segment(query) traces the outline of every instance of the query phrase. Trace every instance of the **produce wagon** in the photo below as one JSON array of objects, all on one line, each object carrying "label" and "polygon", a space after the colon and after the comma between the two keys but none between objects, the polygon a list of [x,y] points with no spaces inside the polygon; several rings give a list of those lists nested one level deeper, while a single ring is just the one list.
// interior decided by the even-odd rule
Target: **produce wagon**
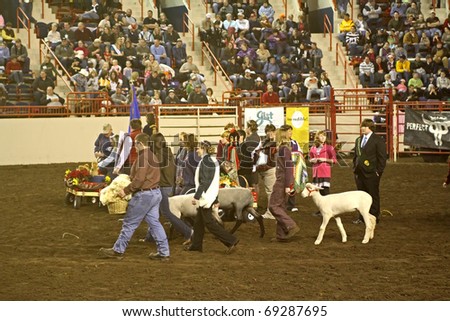
[{"label": "produce wagon", "polygon": [[[98,204],[98,207],[101,207],[102,205],[99,199],[101,189],[105,187],[102,183],[101,187],[93,189],[82,189],[75,187],[66,187],[66,191],[65,202],[68,206],[72,204],[75,209],[79,209],[83,200],[83,199],[93,204]],[[95,184],[99,185],[98,183]]]}]

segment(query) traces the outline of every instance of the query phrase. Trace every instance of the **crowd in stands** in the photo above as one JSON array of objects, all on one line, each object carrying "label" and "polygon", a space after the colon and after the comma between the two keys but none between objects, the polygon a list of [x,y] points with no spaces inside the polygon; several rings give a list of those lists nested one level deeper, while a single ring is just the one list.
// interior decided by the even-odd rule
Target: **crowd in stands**
[{"label": "crowd in stands", "polygon": [[448,62],[450,46],[450,15],[442,22],[436,15],[435,11],[426,12],[427,8],[422,8],[419,0],[396,0],[391,2],[376,0],[360,0],[361,11],[354,22],[348,13],[343,13],[343,19],[340,25],[339,39],[346,48],[356,72],[363,87],[380,87],[393,88],[394,100],[405,101],[448,100],[450,90],[449,67]]}]

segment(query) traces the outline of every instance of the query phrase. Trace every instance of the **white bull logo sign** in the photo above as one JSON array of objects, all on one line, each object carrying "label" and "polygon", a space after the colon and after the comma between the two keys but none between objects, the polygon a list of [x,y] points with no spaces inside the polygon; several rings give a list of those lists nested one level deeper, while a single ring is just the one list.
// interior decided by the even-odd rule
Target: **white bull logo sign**
[{"label": "white bull logo sign", "polygon": [[430,116],[429,115],[430,119],[426,119],[422,113],[422,119],[424,124],[428,125],[428,131],[432,134],[434,135],[434,142],[437,147],[441,147],[443,144],[442,139],[443,135],[445,135],[449,132],[450,122],[447,118],[443,117],[438,117]]}]

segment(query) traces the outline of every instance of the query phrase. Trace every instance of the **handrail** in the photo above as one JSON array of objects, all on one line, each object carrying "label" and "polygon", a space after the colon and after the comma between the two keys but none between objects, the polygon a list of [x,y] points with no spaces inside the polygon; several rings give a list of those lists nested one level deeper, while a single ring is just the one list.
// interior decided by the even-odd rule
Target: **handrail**
[{"label": "handrail", "polygon": [[[18,7],[16,11],[17,27],[17,32],[19,32],[19,26],[21,22],[22,24],[27,31],[28,35],[28,48],[29,50],[31,46],[31,42],[30,29],[31,31],[30,19],[25,13],[21,7]],[[21,16],[22,14],[24,19],[21,18]]]},{"label": "handrail", "polygon": [[[209,11],[209,4],[208,0],[203,0],[203,2],[205,6],[205,12],[208,13]],[[187,0],[189,1],[191,0]]]},{"label": "handrail", "polygon": [[41,0],[41,18],[43,19],[45,18],[44,13],[44,8],[45,0]]},{"label": "handrail", "polygon": [[186,0],[187,7],[190,11],[191,8],[191,5],[190,0]]},{"label": "handrail", "polygon": [[329,35],[329,51],[332,51],[332,33],[333,33],[331,24],[330,20],[326,14],[324,16],[324,32],[323,36],[325,39],[327,32]]},{"label": "handrail", "polygon": [[336,66],[340,65],[339,64],[339,61],[344,64],[344,84],[347,85],[347,80],[349,80],[352,88],[358,88],[358,85],[356,77],[352,77],[352,73],[349,72],[348,63],[346,56],[343,51],[342,47],[338,41],[336,44]]},{"label": "handrail", "polygon": [[[59,74],[61,73],[56,69],[57,76],[58,76],[62,79],[64,83],[71,92],[75,92],[71,86],[63,76],[64,75],[66,75],[70,80],[70,75],[68,72],[56,56],[55,54],[48,45],[42,38],[40,44],[45,46],[46,51],[47,49],[46,54],[50,53],[50,54],[55,61],[58,66],[63,70],[63,75]],[[42,63],[42,54],[45,54],[44,50],[40,45],[40,63]]]},{"label": "handrail", "polygon": [[[183,36],[185,36],[186,30],[190,33],[191,33],[192,39],[191,51],[195,51],[195,26],[194,24],[187,13],[184,13],[183,18]],[[187,23],[186,21],[187,18]],[[188,24],[190,23],[191,25]]]},{"label": "handrail", "polygon": [[[206,57],[214,71],[214,85],[217,85],[217,71],[218,73],[217,67],[222,72],[226,79],[230,84],[234,84],[233,83],[211,50],[206,42],[202,41],[202,60],[201,62],[203,66],[204,64],[204,58]],[[222,77],[219,77],[223,83],[227,91],[231,90],[230,89],[230,88],[226,82],[224,81]],[[207,52],[205,52],[204,48],[206,48]],[[211,61],[210,57],[211,57],[213,61]],[[211,56],[208,56],[208,52],[209,54]],[[230,87],[233,88],[233,85]]]},{"label": "handrail", "polygon": [[140,6],[141,17],[141,21],[143,21],[144,17],[144,7],[143,0],[138,0],[138,2]]},{"label": "handrail", "polygon": [[287,16],[287,0],[282,0],[284,8],[284,15]]}]

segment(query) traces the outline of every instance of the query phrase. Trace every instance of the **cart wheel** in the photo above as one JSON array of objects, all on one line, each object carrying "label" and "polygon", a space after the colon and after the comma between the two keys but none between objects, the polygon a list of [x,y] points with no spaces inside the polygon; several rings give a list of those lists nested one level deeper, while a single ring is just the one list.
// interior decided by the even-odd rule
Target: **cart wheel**
[{"label": "cart wheel", "polygon": [[91,203],[93,204],[97,203],[97,198],[96,197],[92,197],[91,199]]},{"label": "cart wheel", "polygon": [[65,200],[65,204],[67,205],[71,205],[74,201],[74,195],[70,193],[66,193]]},{"label": "cart wheel", "polygon": [[75,209],[79,209],[81,205],[81,200],[82,200],[81,196],[75,196],[74,202],[73,205]]},{"label": "cart wheel", "polygon": [[248,211],[245,215],[245,221],[247,222],[251,222],[255,221],[255,216],[249,212]]}]

